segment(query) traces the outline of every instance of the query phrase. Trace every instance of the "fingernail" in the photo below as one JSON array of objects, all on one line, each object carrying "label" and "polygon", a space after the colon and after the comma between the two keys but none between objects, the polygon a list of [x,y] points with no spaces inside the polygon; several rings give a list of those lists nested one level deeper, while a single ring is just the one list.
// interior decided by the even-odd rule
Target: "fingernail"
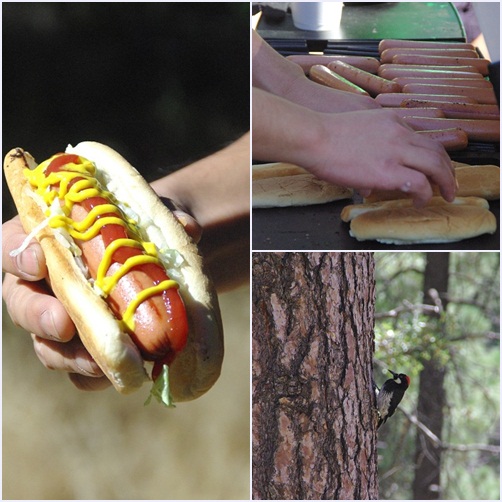
[{"label": "fingernail", "polygon": [[41,321],[40,323],[45,336],[52,339],[58,340],[60,339],[59,334],[54,319],[53,312],[47,310],[42,313],[41,317]]},{"label": "fingernail", "polygon": [[177,215],[180,213],[185,213],[193,217],[193,216],[189,210],[182,205],[169,198],[160,196],[160,198],[165,206],[170,210]]},{"label": "fingernail", "polygon": [[16,265],[25,278],[29,279],[33,279],[38,277],[40,272],[40,266],[38,258],[38,255],[35,250],[31,248],[28,248],[20,254],[15,257]]},{"label": "fingernail", "polygon": [[183,212],[179,211],[173,211],[173,213],[176,217],[179,222],[185,227],[189,224],[190,220],[190,216]]},{"label": "fingernail", "polygon": [[104,375],[99,367],[94,361],[89,359],[89,354],[83,349],[86,352],[83,354],[78,351],[75,357],[75,364],[81,373],[85,375],[95,377]]}]

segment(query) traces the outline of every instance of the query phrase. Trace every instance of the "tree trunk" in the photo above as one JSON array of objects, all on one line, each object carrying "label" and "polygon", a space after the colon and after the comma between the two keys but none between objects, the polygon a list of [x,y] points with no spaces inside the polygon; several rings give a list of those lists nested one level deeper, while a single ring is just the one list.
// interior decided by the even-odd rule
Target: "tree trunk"
[{"label": "tree trunk", "polygon": [[372,375],[374,304],[374,263],[371,253],[253,253],[253,330],[253,499],[374,499],[378,497],[375,401],[372,385]]},{"label": "tree trunk", "polygon": [[[420,377],[417,410],[417,418],[421,422],[440,439],[442,438],[443,416],[443,411],[445,403],[445,390],[444,386],[445,368],[442,363],[434,358],[422,361],[423,367]],[[441,464],[441,451],[421,430],[417,429],[415,460],[415,474],[413,484],[413,499],[429,500],[441,498],[440,470]],[[436,291],[445,298],[448,291],[449,263],[449,253],[427,253],[427,261],[424,278],[424,303],[435,305],[434,298],[429,293],[431,289]],[[438,337],[442,336],[442,325],[439,313],[436,323]],[[442,310],[446,311],[446,302],[444,299],[441,303]],[[434,320],[429,323],[434,326]]]}]

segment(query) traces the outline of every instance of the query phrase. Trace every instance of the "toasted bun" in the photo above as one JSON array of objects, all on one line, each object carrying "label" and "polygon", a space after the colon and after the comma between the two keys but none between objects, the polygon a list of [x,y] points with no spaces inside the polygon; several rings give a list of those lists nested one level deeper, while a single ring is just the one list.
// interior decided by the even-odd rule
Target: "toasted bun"
[{"label": "toasted bun", "polygon": [[449,204],[439,197],[434,197],[426,207],[418,209],[412,205],[412,201],[406,199],[348,206],[342,212],[342,219],[350,222],[350,234],[358,240],[375,240],[388,244],[417,244],[453,242],[496,231],[496,217],[487,209],[488,204],[484,199],[474,198],[456,198],[455,203]]},{"label": "toasted bun", "polygon": [[498,200],[500,197],[500,167],[493,165],[478,165],[476,166],[459,166],[455,171],[459,186],[457,192],[457,196],[462,197],[472,196],[477,197],[481,197],[487,200]]},{"label": "toasted bun", "polygon": [[[174,401],[184,401],[194,399],[208,390],[219,377],[223,356],[223,334],[220,314],[216,292],[203,267],[202,259],[196,246],[173,215],[163,204],[142,176],[116,152],[110,148],[95,142],[83,142],[73,148],[68,146],[67,152],[80,155],[94,162],[98,169],[100,181],[118,200],[126,201],[131,210],[139,217],[139,221],[147,236],[160,249],[167,248],[176,249],[183,258],[183,264],[177,272],[176,278],[186,307],[189,325],[187,345],[170,366],[170,389]],[[52,288],[58,298],[64,305],[75,324],[85,346],[117,390],[122,393],[128,393],[137,389],[148,379],[140,353],[128,335],[121,331],[119,324],[106,304],[93,290],[70,251],[62,245],[51,228],[46,226],[36,235],[45,253]],[[7,154],[4,165],[6,178],[25,230],[29,233],[46,219],[22,171],[26,167],[34,168],[36,164],[30,154],[17,147]]]},{"label": "toasted bun", "polygon": [[[458,183],[457,197],[481,197],[487,200],[498,200],[500,197],[500,168],[495,165],[471,165],[452,162],[455,169],[456,178]],[[364,198],[364,202],[370,203],[384,200],[403,199],[408,197],[404,192],[398,191],[394,191],[374,190],[368,197]],[[433,186],[433,191],[434,195],[439,195],[439,190],[437,186]]]},{"label": "toasted bun", "polygon": [[318,204],[330,202],[351,197],[354,192],[350,189],[334,185],[319,179],[301,167],[292,164],[280,163],[256,165],[252,166],[252,199],[254,208],[297,206]]},{"label": "toasted bun", "polygon": [[[384,209],[388,210],[408,208],[414,208],[413,201],[410,199],[394,199],[396,200],[379,201],[371,203],[355,204],[346,206],[342,209],[341,216],[342,221],[348,222],[360,215],[367,212],[380,210]],[[471,205],[483,208],[488,209],[489,205],[485,199],[474,197],[458,197],[450,204],[459,205]],[[441,206],[450,205],[442,197],[436,196],[429,201],[427,207],[436,206]]]}]

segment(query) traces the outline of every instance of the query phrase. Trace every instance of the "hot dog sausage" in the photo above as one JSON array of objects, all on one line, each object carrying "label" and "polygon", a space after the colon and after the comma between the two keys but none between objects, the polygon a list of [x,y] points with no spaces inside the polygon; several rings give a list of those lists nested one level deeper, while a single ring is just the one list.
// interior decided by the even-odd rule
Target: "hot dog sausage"
[{"label": "hot dog sausage", "polygon": [[417,131],[417,134],[424,135],[442,144],[447,151],[456,151],[465,149],[468,145],[468,136],[466,132],[458,128],[453,128],[451,129],[421,131]]},{"label": "hot dog sausage", "polygon": [[455,58],[459,57],[468,58],[479,58],[478,53],[471,49],[449,48],[398,48],[391,48],[384,50],[381,54],[380,63],[392,63],[395,55],[412,55],[419,56],[423,55],[430,56],[442,56]]},{"label": "hot dog sausage", "polygon": [[428,41],[400,40],[401,39],[382,39],[379,44],[379,53],[382,53],[384,50],[396,47],[401,48],[427,48],[450,49],[463,49],[476,50],[473,44],[461,42],[450,42]]},{"label": "hot dog sausage", "polygon": [[497,105],[485,105],[465,103],[456,103],[422,100],[410,99],[402,102],[401,106],[407,108],[414,108],[423,109],[424,107],[434,109],[438,109],[442,110],[446,118],[479,119],[499,120],[500,116],[500,113]]},{"label": "hot dog sausage", "polygon": [[409,77],[403,76],[394,78],[393,81],[398,83],[403,87],[408,84],[429,84],[434,85],[457,86],[472,87],[489,88],[493,88],[491,82],[482,78],[444,78],[438,77],[434,78],[422,77]]},{"label": "hot dog sausage", "polygon": [[339,75],[368,92],[372,97],[382,93],[395,92],[401,92],[401,86],[395,82],[389,81],[343,62],[339,61],[328,63],[328,68]]},{"label": "hot dog sausage", "polygon": [[446,117],[443,111],[438,108],[430,107],[418,108],[414,108],[411,111],[410,108],[400,107],[394,107],[393,111],[401,117],[410,116],[410,115],[423,117],[440,118],[444,118]]},{"label": "hot dog sausage", "polygon": [[439,95],[444,94],[451,95],[451,94],[467,96],[474,98],[479,104],[497,104],[497,100],[493,88],[465,87],[461,86],[439,85],[429,84],[408,84],[403,87],[403,93],[426,94],[430,94]]},{"label": "hot dog sausage", "polygon": [[325,65],[325,66],[334,61],[342,61],[373,74],[377,73],[380,63],[376,58],[360,56],[336,55],[331,56],[329,55],[292,55],[285,58],[301,66],[305,73],[308,73],[310,69],[313,65]]},{"label": "hot dog sausage", "polygon": [[484,76],[488,75],[488,66],[491,62],[487,59],[481,58],[474,58],[452,57],[445,56],[409,55],[401,54],[403,55],[397,55],[392,58],[392,63],[407,65],[409,64],[420,65],[471,66],[476,68],[479,73]]},{"label": "hot dog sausage", "polygon": [[188,330],[186,312],[175,282],[170,279],[154,252],[150,251],[137,239],[120,210],[100,188],[93,177],[92,164],[76,155],[64,154],[53,157],[39,166],[41,173],[46,166],[43,183],[49,186],[61,203],[65,216],[53,219],[52,225],[69,227],[71,234],[82,252],[82,258],[94,282],[95,288],[103,294],[110,308],[136,344],[145,360],[154,360],[158,364],[170,363],[185,344]]},{"label": "hot dog sausage", "polygon": [[370,96],[367,92],[351,82],[335,73],[325,66],[321,65],[315,65],[311,67],[309,74],[310,79],[320,84],[339,90],[353,93],[361,95]]},{"label": "hot dog sausage", "polygon": [[448,66],[426,65],[406,65],[389,63],[381,65],[378,70],[378,75],[382,77],[382,78],[391,79],[402,76],[415,77],[440,78],[474,78],[483,79],[483,77],[475,67],[471,66]]},{"label": "hot dog sausage", "polygon": [[477,103],[475,99],[468,96],[450,95],[433,95],[423,94],[401,93],[385,93],[387,94],[382,94],[376,97],[375,100],[379,104],[384,107],[400,107],[403,101],[411,99],[419,100],[438,101],[446,101],[458,103]]},{"label": "hot dog sausage", "polygon": [[499,120],[467,119],[430,118],[416,117],[404,117],[406,123],[416,130],[431,130],[459,128],[466,132],[470,141],[493,142],[500,142],[500,124]]}]

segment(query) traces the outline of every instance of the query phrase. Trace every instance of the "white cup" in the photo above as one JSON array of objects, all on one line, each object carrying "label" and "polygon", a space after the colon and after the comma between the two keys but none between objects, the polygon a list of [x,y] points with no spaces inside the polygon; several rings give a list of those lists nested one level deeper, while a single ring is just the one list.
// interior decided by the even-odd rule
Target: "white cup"
[{"label": "white cup", "polygon": [[343,2],[292,2],[290,5],[294,26],[299,29],[314,31],[323,31],[337,28],[340,24],[343,6]]}]

